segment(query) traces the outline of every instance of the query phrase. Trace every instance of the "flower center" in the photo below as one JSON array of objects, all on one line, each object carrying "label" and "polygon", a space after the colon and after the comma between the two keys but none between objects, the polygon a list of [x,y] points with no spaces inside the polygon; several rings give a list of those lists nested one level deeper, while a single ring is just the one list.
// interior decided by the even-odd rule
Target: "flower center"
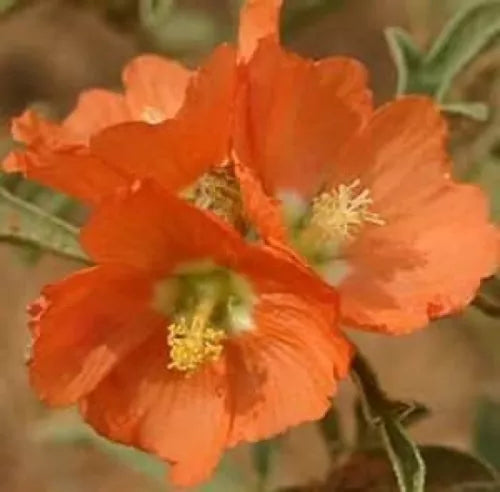
[{"label": "flower center", "polygon": [[145,106],[142,111],[141,116],[141,120],[147,123],[154,125],[162,123],[165,121],[166,117],[164,113],[161,109],[151,106]]},{"label": "flower center", "polygon": [[223,349],[222,343],[226,336],[226,331],[212,324],[210,318],[215,306],[214,300],[208,298],[200,302],[191,318],[182,316],[168,327],[169,332],[167,341],[170,348],[170,355],[171,361],[167,367],[190,373],[206,362],[215,361],[220,357]]},{"label": "flower center", "polygon": [[361,180],[357,179],[348,185],[342,184],[331,190],[320,194],[313,199],[308,219],[305,225],[299,234],[298,243],[307,250],[338,248],[354,238],[365,223],[384,226],[385,222],[377,213],[370,211],[373,202],[369,188],[360,189]]},{"label": "flower center", "polygon": [[244,277],[225,268],[217,266],[208,260],[188,264],[177,270],[176,275],[156,284],[152,308],[168,317],[171,321],[167,327],[167,343],[169,351],[168,369],[178,370],[189,375],[204,364],[217,361],[223,352],[224,341],[230,337],[255,328],[252,315],[255,298],[251,286]]},{"label": "flower center", "polygon": [[321,229],[324,235],[326,240],[335,239],[345,240],[352,239],[365,222],[377,225],[384,225],[384,220],[382,220],[378,214],[370,211],[373,201],[370,190],[365,188],[361,191],[357,191],[360,185],[360,180],[357,179],[349,185],[340,184],[337,188],[329,192],[325,192],[314,198],[312,205],[312,214],[310,222],[310,227],[315,227]]},{"label": "flower center", "polygon": [[226,221],[242,231],[245,227],[245,222],[243,212],[244,210],[239,185],[234,173],[232,166],[229,164],[223,166],[217,167],[204,174],[197,182],[187,193],[187,198],[193,201],[195,205],[202,209],[211,211]]}]

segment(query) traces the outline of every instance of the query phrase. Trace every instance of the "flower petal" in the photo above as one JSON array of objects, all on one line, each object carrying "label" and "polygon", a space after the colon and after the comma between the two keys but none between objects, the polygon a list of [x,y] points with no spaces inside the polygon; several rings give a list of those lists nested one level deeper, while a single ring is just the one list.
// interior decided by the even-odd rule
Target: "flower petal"
[{"label": "flower petal", "polygon": [[12,152],[3,164],[10,169],[15,168],[22,171],[25,177],[69,195],[91,205],[96,205],[105,197],[116,192],[116,190],[126,185],[128,181],[124,176],[99,160],[91,156],[83,149],[83,153],[75,152],[61,152],[53,153],[49,151],[36,151]]},{"label": "flower petal", "polygon": [[374,228],[364,234],[350,252],[352,273],[339,288],[342,298],[342,314],[346,323],[370,329],[398,334],[424,327],[430,319],[455,312],[463,308],[472,300],[482,279],[494,273],[500,263],[500,242],[497,228],[488,223],[488,205],[485,196],[477,187],[443,182],[439,191],[412,213],[378,228]]},{"label": "flower petal", "polygon": [[169,189],[176,191],[189,185],[208,169],[223,162],[227,159],[236,73],[235,54],[230,46],[221,46],[216,50],[207,63],[192,79],[187,91],[185,102],[175,118],[156,125],[150,125],[143,123],[130,123],[117,126],[106,130],[92,139],[91,148],[98,156],[130,175],[140,178],[148,177],[153,178]]},{"label": "flower petal", "polygon": [[277,244],[271,247],[258,244],[245,244],[234,259],[232,268],[248,278],[255,291],[259,295],[282,293],[294,294],[304,300],[323,305],[324,316],[329,316],[330,323],[335,326],[338,321],[339,300],[337,292],[320,279],[296,254],[285,246]]},{"label": "flower petal", "polygon": [[249,220],[255,227],[260,235],[267,240],[285,244],[287,240],[287,232],[282,213],[281,204],[277,199],[267,194],[263,188],[263,184],[254,169],[237,162],[235,163],[235,173],[239,183],[243,201],[245,205],[245,212]]},{"label": "flower petal", "polygon": [[105,128],[132,119],[132,114],[127,105],[123,95],[106,90],[100,89],[92,89],[83,92],[80,94],[77,105],[70,115],[65,119],[62,125],[77,141],[84,143],[88,143],[90,137]]},{"label": "flower petal", "polygon": [[352,139],[345,152],[338,160],[333,170],[332,185],[339,183],[348,184],[358,177],[369,188],[374,202],[374,208],[387,220],[394,216],[400,216],[419,207],[442,186],[443,181],[451,172],[450,159],[447,154],[446,145],[447,130],[445,121],[437,105],[429,98],[422,96],[407,96],[379,108],[360,134]]},{"label": "flower petal", "polygon": [[187,202],[167,192],[152,182],[141,183],[137,182],[132,188],[105,202],[98,208],[82,231],[81,236],[82,245],[97,263],[122,263],[151,272],[157,275],[164,275],[179,264],[194,260],[210,259],[221,264],[227,263],[229,258],[237,257],[243,243],[235,231],[216,218],[196,208]]},{"label": "flower petal", "polygon": [[371,98],[366,86],[366,72],[358,62],[345,58],[329,58],[316,63],[286,52],[271,42],[263,41],[247,66],[247,85],[238,93],[235,135],[235,152],[238,159],[246,165],[254,167],[263,180],[266,191],[275,195],[280,190],[295,191],[307,197],[316,192],[323,183],[346,142],[359,128],[371,111]]},{"label": "flower petal", "polygon": [[125,67],[123,74],[123,81],[126,88],[126,99],[129,106],[134,115],[133,119],[141,120],[145,109],[150,108],[158,110],[166,119],[171,118],[176,114],[183,102],[191,75],[190,71],[178,63],[160,56],[149,54],[136,57]]},{"label": "flower petal", "polygon": [[252,56],[256,49],[259,41],[264,38],[270,38],[277,44],[279,41],[279,27],[280,11],[283,0],[247,0],[241,10],[239,28],[239,56],[244,60],[248,60]]},{"label": "flower petal", "polygon": [[32,110],[27,110],[18,117],[13,118],[11,122],[11,132],[13,137],[17,142],[21,142],[29,146],[40,147],[53,150],[66,150],[79,145],[80,143],[70,131],[62,126],[45,119],[36,112]]},{"label": "flower petal", "polygon": [[122,443],[139,447],[173,464],[172,479],[176,485],[190,486],[208,478],[225,447],[234,445],[241,440],[258,440],[282,431],[291,425],[320,417],[330,405],[329,397],[334,393],[337,379],[345,376],[351,353],[350,345],[342,338],[331,335],[333,328],[304,302],[293,296],[275,295],[263,300],[258,310],[259,335],[244,336],[227,344],[224,357],[217,363],[204,366],[188,377],[167,369],[168,354],[164,336],[154,335],[125,360],[82,402],[81,411],[87,421],[102,435]]},{"label": "flower petal", "polygon": [[498,237],[494,228],[488,224],[488,208],[484,195],[476,187],[454,184],[450,177],[451,167],[446,148],[447,126],[436,104],[425,96],[408,96],[386,105],[378,110],[362,131],[349,144],[334,169],[331,185],[348,184],[357,179],[369,189],[373,202],[372,211],[378,213],[385,225],[367,225],[358,240],[347,251],[351,273],[341,285],[343,319],[346,323],[392,333],[405,333],[425,326],[431,318],[447,314],[463,308],[472,298],[482,278],[492,274],[498,265]]},{"label": "flower petal", "polygon": [[208,478],[219,460],[227,438],[229,423],[229,414],[226,406],[227,386],[224,373],[216,370],[211,366],[206,366],[189,376],[167,369],[168,357],[166,339],[166,334],[154,336],[125,360],[82,402],[81,411],[86,420],[101,434],[118,442],[139,447],[155,454],[172,464],[171,479],[176,485],[185,486],[194,485]]},{"label": "flower petal", "polygon": [[233,421],[229,443],[230,447],[242,441],[257,441],[282,432],[291,426],[321,418],[330,406],[339,379],[346,376],[352,352],[351,346],[331,322],[320,307],[290,294],[270,294],[262,296],[255,310],[255,330],[229,341],[227,350],[228,372],[233,403]]},{"label": "flower petal", "polygon": [[92,390],[119,361],[139,344],[164,322],[161,317],[150,310],[148,305],[152,294],[149,280],[131,270],[113,266],[100,266],[77,273],[56,284],[48,286],[42,291],[42,297],[30,307],[32,329],[34,341],[30,363],[30,379],[40,398],[53,405],[65,405],[73,403]]},{"label": "flower petal", "polygon": [[127,179],[120,173],[94,157],[90,156],[87,148],[75,140],[74,136],[68,129],[45,120],[32,111],[26,111],[19,118],[15,118],[12,123],[12,131],[15,139],[24,142],[27,146],[26,150],[13,150],[2,163],[3,168],[8,172],[21,172],[28,178],[72,196],[90,204],[96,204],[105,196],[127,183]]}]

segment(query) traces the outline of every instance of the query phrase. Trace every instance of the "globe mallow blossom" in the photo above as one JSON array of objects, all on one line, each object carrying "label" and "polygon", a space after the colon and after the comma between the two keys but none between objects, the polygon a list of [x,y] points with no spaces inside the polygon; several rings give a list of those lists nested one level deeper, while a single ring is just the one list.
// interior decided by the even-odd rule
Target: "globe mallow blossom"
[{"label": "globe mallow blossom", "polygon": [[[494,274],[499,264],[499,236],[497,227],[489,222],[489,205],[486,195],[476,185],[460,183],[453,179],[452,163],[447,151],[447,126],[438,106],[426,96],[405,96],[374,109],[366,95],[364,71],[360,69],[349,73],[322,61],[312,65],[292,55],[282,56],[277,48],[261,42],[261,47],[245,68],[246,87],[241,91],[234,141],[234,151],[239,163],[242,194],[246,211],[268,243],[291,245],[327,283],[338,288],[341,298],[341,315],[343,325],[392,334],[407,333],[426,326],[431,319],[453,313],[463,308],[473,299],[482,279]],[[338,78],[339,88],[336,94],[325,88],[324,83],[332,69]],[[272,62],[269,53],[276,52]]]},{"label": "globe mallow blossom", "polygon": [[101,203],[81,232],[81,243],[95,264],[43,289],[41,297],[29,308],[33,341],[29,369],[31,383],[42,400],[55,407],[77,404],[85,420],[104,437],[151,452],[172,465],[170,477],[175,484],[187,487],[208,479],[225,448],[270,437],[300,423],[321,418],[328,409],[340,378],[346,375],[353,350],[338,328],[338,296],[310,271],[279,250],[246,242],[230,224],[148,181],[137,181]]},{"label": "globe mallow blossom", "polygon": [[[26,142],[26,149],[9,155],[5,166],[71,195],[94,207],[90,221],[82,230],[81,242],[95,265],[46,288],[30,309],[33,344],[29,365],[31,383],[43,401],[58,407],[77,403],[86,421],[105,437],[149,451],[172,464],[171,478],[177,485],[193,485],[209,477],[224,449],[240,442],[264,439],[299,423],[320,418],[330,406],[338,380],[346,375],[353,348],[338,329],[338,295],[284,248],[248,243],[243,239],[251,226],[245,213],[233,162],[229,162],[226,142],[231,126],[231,115],[237,81],[237,53],[229,46],[220,47],[198,73],[190,75],[183,103],[173,117],[163,120],[164,107],[148,106],[147,115],[163,113],[161,119],[145,118],[142,110],[135,115],[148,123],[130,126],[134,140],[133,154],[126,148],[130,142],[122,141],[111,157],[109,152],[114,136],[90,125],[78,140],[68,133],[67,121],[61,127],[42,120],[31,113],[14,123],[15,135]],[[74,115],[91,122],[93,103],[89,95],[87,119],[78,107]],[[140,167],[134,167],[141,148]],[[162,143],[151,146],[150,136]]]},{"label": "globe mallow blossom", "polygon": [[[96,189],[105,187],[106,177],[111,172],[101,169],[99,179],[95,177],[80,157],[88,154],[88,145],[91,138],[105,128],[127,121],[145,121],[151,124],[157,124],[174,116],[181,106],[192,75],[190,71],[178,63],[156,55],[148,54],[138,56],[130,61],[123,70],[122,79],[125,90],[123,94],[109,90],[97,88],[87,90],[80,93],[75,109],[60,123],[49,121],[30,108],[17,117],[12,119],[11,130],[13,138],[25,147],[13,150],[4,160],[3,169],[9,172],[23,172],[26,177],[47,185],[68,192],[85,200],[86,193],[81,196],[77,193],[86,186],[92,189],[94,197]],[[64,182],[66,171],[71,175],[78,174],[80,178],[80,185]]]},{"label": "globe mallow blossom", "polygon": [[[175,193],[193,185],[208,171],[221,167],[227,171],[211,177],[227,190],[234,185],[234,171],[231,167],[231,132],[237,88],[240,84],[239,70],[252,56],[261,38],[277,39],[277,28],[281,0],[248,0],[242,8],[238,49],[225,45],[219,46],[199,70],[191,71],[174,62],[155,55],[142,55],[131,61],[123,70],[124,95],[101,89],[92,89],[82,93],[75,110],[60,124],[49,121],[30,109],[12,121],[12,136],[24,147],[13,150],[3,162],[3,169],[9,172],[22,172],[26,177],[76,197],[93,206],[109,193],[121,186],[143,177],[151,177]],[[224,181],[225,176],[230,180],[229,188]]]}]

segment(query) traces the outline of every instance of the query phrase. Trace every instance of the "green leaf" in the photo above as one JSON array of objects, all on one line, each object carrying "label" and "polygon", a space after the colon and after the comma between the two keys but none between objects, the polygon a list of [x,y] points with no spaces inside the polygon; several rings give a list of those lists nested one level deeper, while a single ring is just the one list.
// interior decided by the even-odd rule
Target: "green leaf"
[{"label": "green leaf", "polygon": [[467,180],[479,185],[488,196],[490,200],[490,210],[493,221],[500,222],[500,159],[494,155],[491,155],[490,157],[473,164],[466,178]]},{"label": "green leaf", "polygon": [[224,491],[239,492],[248,492],[248,482],[246,485],[242,475],[229,455],[225,455],[222,459],[217,468],[215,475],[208,483],[196,488],[193,492],[220,492]]},{"label": "green leaf", "polygon": [[[0,174],[0,181],[6,191],[20,200],[40,208],[44,211],[61,219],[70,218],[79,207],[78,203],[74,200],[67,196],[44,187],[34,182],[24,179],[20,174]],[[19,252],[22,259],[30,265],[35,264],[44,253],[39,247],[24,242],[24,246]]]},{"label": "green leaf", "polygon": [[[386,411],[398,422],[404,427],[408,427],[426,418],[430,413],[429,409],[420,403],[413,401],[386,400]],[[358,449],[365,449],[380,446],[382,436],[378,428],[366,419],[366,412],[361,398],[356,403],[355,409],[357,435],[356,444]]]},{"label": "green leaf", "polygon": [[490,115],[490,108],[486,104],[477,102],[464,103],[457,103],[443,104],[441,107],[442,111],[449,114],[453,116],[464,116],[479,122],[483,122],[487,121]]},{"label": "green leaf", "polygon": [[128,447],[114,443],[96,434],[90,427],[83,424],[75,413],[71,411],[66,413],[65,417],[52,416],[47,419],[40,422],[33,435],[34,439],[41,442],[48,442],[63,445],[79,445],[86,444],[95,446],[132,469],[147,476],[157,483],[165,484],[166,469],[165,464],[144,453]]},{"label": "green leaf", "polygon": [[267,483],[271,468],[272,457],[279,442],[277,438],[258,442],[253,445],[252,451],[254,466],[258,476],[258,485],[257,490],[262,491],[266,490]]},{"label": "green leaf", "polygon": [[33,181],[27,180],[21,175],[16,173],[10,174],[4,173],[0,173],[0,184],[6,191],[25,202],[28,202],[36,206],[53,215],[63,218],[74,214],[81,206],[76,200],[66,195],[45,187]]},{"label": "green leaf", "polygon": [[392,27],[385,30],[385,35],[391,54],[396,66],[398,78],[397,79],[397,94],[400,95],[410,93],[427,93],[422,86],[420,88],[420,83],[415,81],[414,79],[418,80],[417,75],[421,69],[422,59],[422,55],[419,49],[414,43],[410,35],[404,30],[400,28]]},{"label": "green leaf", "polygon": [[428,71],[442,74],[436,97],[441,100],[450,87],[455,76],[459,73],[473,60],[489,47],[500,33],[500,0],[481,0],[471,2],[453,17],[432,46],[425,58],[425,66]]},{"label": "green leaf", "polygon": [[430,415],[430,410],[424,405],[415,401],[403,401],[397,400],[395,401],[389,401],[389,408],[395,419],[399,421],[404,427],[408,427],[426,418]]},{"label": "green leaf", "polygon": [[391,460],[394,472],[395,472],[401,492],[417,492],[424,491],[425,475],[425,466],[418,449],[405,432],[402,425],[394,419],[390,418],[383,418],[380,429],[385,446]]},{"label": "green leaf", "polygon": [[331,455],[335,455],[342,447],[342,437],[340,431],[340,426],[337,409],[332,406],[325,416],[319,422],[319,428]]},{"label": "green leaf", "polygon": [[492,277],[482,282],[480,290],[472,302],[472,306],[473,306],[480,310],[486,315],[495,318],[500,318],[500,279],[497,275]]},{"label": "green leaf", "polygon": [[152,34],[154,40],[160,49],[171,52],[182,52],[200,48],[210,44],[215,44],[218,38],[217,26],[211,16],[199,10],[186,8],[174,8],[173,0],[141,0],[139,4],[139,16],[141,25]]},{"label": "green leaf", "polygon": [[15,6],[17,2],[17,0],[0,0],[0,13],[6,12]]},{"label": "green leaf", "polygon": [[[408,33],[398,28],[390,28],[385,32],[398,72],[398,94],[420,93],[429,95],[439,102],[444,101],[455,77],[467,67],[469,63],[491,46],[500,33],[500,0],[481,0],[468,5],[459,11],[450,21],[427,52],[423,53],[417,48]],[[471,111],[472,116],[477,116],[476,109]],[[483,116],[480,110],[479,115]]]},{"label": "green leaf", "polygon": [[359,389],[364,415],[368,422],[378,429],[383,443],[391,462],[401,492],[423,492],[425,480],[425,465],[416,446],[405,432],[401,423],[394,414],[394,402],[390,401],[380,387],[377,378],[365,360],[358,354],[355,358],[353,364],[353,378]]},{"label": "green leaf", "polygon": [[159,460],[148,454],[126,446],[114,443],[98,436],[88,429],[89,438],[88,442],[96,446],[116,460],[122,463],[131,469],[146,476],[160,485],[164,485],[166,481],[167,471],[166,465]]},{"label": "green leaf", "polygon": [[89,259],[81,249],[78,240],[78,229],[64,221],[30,203],[24,201],[8,192],[5,188],[0,187],[0,241],[30,246],[81,262],[88,263]]},{"label": "green leaf", "polygon": [[160,47],[165,50],[174,49],[178,51],[194,50],[216,42],[218,38],[217,27],[211,16],[204,12],[192,9],[185,9],[181,10],[176,10],[168,19],[168,21],[152,30]]},{"label": "green leaf", "polygon": [[[450,448],[437,446],[423,446],[418,449],[426,465],[427,473],[425,492],[461,492],[498,491],[498,483],[496,474],[489,466],[473,456]],[[392,473],[391,465],[384,450],[379,448],[354,452],[346,462],[334,470],[325,485],[317,490],[324,492],[330,491],[345,492],[356,490],[376,490],[382,492],[398,492],[398,485]]]},{"label": "green leaf", "polygon": [[174,4],[173,0],[139,0],[139,18],[142,25],[150,29],[154,29],[165,24],[172,13]]},{"label": "green leaf", "polygon": [[338,10],[343,6],[346,0],[295,0],[286,2],[283,9],[282,35],[285,41],[289,41],[303,29],[320,20],[333,11]]},{"label": "green leaf", "polygon": [[490,491],[499,490],[500,484],[496,473],[491,466],[485,463],[478,458],[466,453],[446,447],[436,446],[425,446],[420,448],[421,455],[426,464],[427,474],[427,488],[429,491],[458,490],[469,491],[490,490]]},{"label": "green leaf", "polygon": [[478,404],[476,416],[474,436],[474,441],[475,449],[480,456],[490,462],[500,470],[500,403],[489,398],[483,398]]}]

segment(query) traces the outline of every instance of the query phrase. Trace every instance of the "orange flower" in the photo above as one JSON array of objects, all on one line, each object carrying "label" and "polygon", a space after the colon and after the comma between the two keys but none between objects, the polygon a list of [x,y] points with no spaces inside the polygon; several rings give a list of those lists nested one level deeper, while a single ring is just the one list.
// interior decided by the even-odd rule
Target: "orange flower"
[{"label": "orange flower", "polygon": [[[142,55],[132,60],[123,70],[124,95],[101,89],[93,89],[83,92],[74,111],[59,125],[46,120],[30,109],[12,121],[12,133],[15,140],[26,145],[26,150],[15,150],[8,155],[3,164],[5,170],[11,172],[23,172],[27,177],[69,193],[85,200],[110,191],[118,183],[125,183],[119,175],[108,168],[100,168],[99,176],[95,176],[87,164],[88,160],[88,145],[90,138],[104,128],[128,121],[144,121],[155,124],[175,116],[181,105],[192,74],[178,63],[154,55]],[[79,175],[81,183],[77,184],[68,182],[68,177]]]},{"label": "orange flower", "polygon": [[[240,180],[247,210],[268,242],[291,244],[329,284],[338,288],[341,296],[342,322],[347,325],[394,334],[406,333],[425,326],[430,319],[456,312],[472,300],[482,278],[492,275],[499,266],[498,229],[488,221],[488,201],[478,186],[456,183],[451,176],[452,168],[446,149],[447,127],[438,107],[428,98],[416,96],[403,97],[376,110],[372,109],[363,87],[364,77],[332,66],[330,72],[325,61],[313,65],[292,55],[286,55],[272,42],[264,42],[246,67],[246,90],[241,94],[235,133],[234,152],[241,167]],[[323,81],[337,77],[339,88],[336,93],[325,89]]]},{"label": "orange flower", "polygon": [[224,449],[240,442],[261,440],[298,423],[320,418],[328,408],[338,379],[346,375],[351,353],[350,345],[336,329],[338,307],[336,295],[315,276],[268,247],[248,244],[227,224],[162,190],[153,183],[139,183],[100,206],[82,232],[82,244],[97,266],[78,272],[59,283],[45,288],[42,297],[30,308],[34,341],[30,366],[31,382],[43,400],[57,406],[78,403],[83,416],[99,433],[121,443],[137,446],[173,464],[171,479],[178,485],[191,485],[208,478]]},{"label": "orange flower", "polygon": [[[30,367],[31,381],[42,399],[56,406],[78,402],[85,418],[97,431],[114,440],[142,448],[173,464],[172,480],[181,485],[191,485],[208,477],[225,447],[266,438],[300,422],[320,418],[328,408],[338,379],[346,375],[352,348],[337,330],[337,294],[296,260],[278,249],[246,243],[242,238],[248,227],[232,163],[227,162],[238,79],[237,54],[231,47],[220,47],[199,72],[191,77],[182,107],[175,118],[160,124],[126,123],[90,136],[89,142],[70,143],[59,137],[65,128],[32,125],[27,152],[15,155],[17,170],[97,206],[82,234],[82,243],[97,265],[46,289],[31,309],[34,344]],[[263,15],[262,2],[249,3],[250,13]],[[193,203],[174,197],[165,188],[178,192]],[[267,22],[258,22],[259,33]]]},{"label": "orange flower", "polygon": [[[205,172],[231,160],[231,132],[236,92],[239,85],[237,70],[252,54],[260,38],[269,36],[277,39],[277,25],[281,0],[248,0],[242,9],[239,52],[228,46],[218,48],[203,67],[193,74],[173,62],[150,56],[138,57],[124,71],[124,82],[127,90],[124,96],[96,89],[83,94],[75,111],[60,125],[46,121],[31,111],[14,120],[12,127],[14,138],[27,146],[25,150],[12,152],[3,163],[4,169],[11,172],[22,172],[28,177],[94,205],[113,190],[138,178],[152,177],[176,192],[194,184]],[[101,131],[111,126],[110,131]]]}]

